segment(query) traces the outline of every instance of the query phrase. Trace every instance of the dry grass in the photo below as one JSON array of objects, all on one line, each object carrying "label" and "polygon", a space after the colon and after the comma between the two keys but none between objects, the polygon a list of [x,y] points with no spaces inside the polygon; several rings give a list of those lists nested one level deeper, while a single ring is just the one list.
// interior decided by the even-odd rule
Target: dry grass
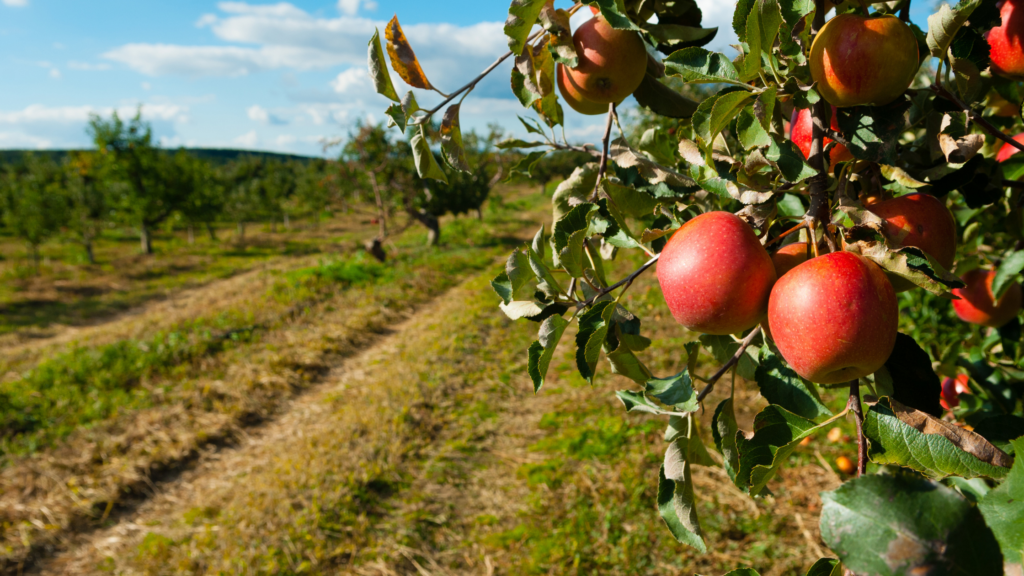
[{"label": "dry grass", "polygon": [[[293,301],[276,302],[260,293],[260,283],[239,279],[226,281],[233,289],[221,298],[220,305],[256,307],[247,316],[268,325],[261,337],[239,343],[215,355],[203,357],[171,380],[143,382],[157,396],[168,395],[150,409],[130,411],[76,432],[58,447],[15,460],[0,471],[0,534],[3,538],[0,563],[15,572],[25,562],[71,544],[75,534],[118,519],[154,490],[154,482],[174,478],[184,464],[194,461],[204,449],[238,441],[247,426],[258,424],[279,411],[285,399],[321,380],[331,368],[374,339],[417,307],[458,281],[457,268],[478,269],[508,249],[498,242],[490,242],[481,248],[458,248],[440,253],[417,249],[393,281],[352,288],[296,308]],[[140,315],[151,318],[150,322],[127,319],[127,325],[108,326],[102,334],[113,340],[119,335],[143,333],[164,320],[157,311]],[[499,217],[480,232],[498,236],[519,230],[537,214],[527,212],[514,218]],[[185,300],[180,319],[200,311],[211,301],[200,292]],[[273,274],[268,274],[262,292],[272,283]],[[419,244],[418,230],[409,232]]]},{"label": "dry grass", "polygon": [[[545,390],[534,397],[524,367],[525,348],[535,336],[529,326],[507,322],[496,309],[483,273],[452,292],[365,352],[343,363],[316,392],[300,398],[284,417],[266,426],[236,449],[212,455],[166,490],[47,566],[48,573],[187,574],[332,574],[387,575],[438,574],[639,574],[720,573],[740,565],[755,566],[765,575],[801,574],[822,552],[817,530],[818,491],[835,487],[839,477],[817,463],[817,449],[831,457],[848,446],[825,446],[819,442],[798,450],[792,466],[770,485],[775,497],[757,503],[735,489],[721,470],[697,467],[694,474],[710,552],[703,556],[674,542],[657,515],[654,504],[664,422],[625,414],[612,396],[612,389],[634,386],[608,374],[591,388],[575,377],[571,349],[563,342]],[[662,310],[650,276],[635,285],[628,307],[649,312],[650,328],[661,342],[647,357],[658,373],[678,368],[677,341],[686,340]],[[752,384],[737,382],[736,399],[741,426],[747,426],[763,403]]]}]

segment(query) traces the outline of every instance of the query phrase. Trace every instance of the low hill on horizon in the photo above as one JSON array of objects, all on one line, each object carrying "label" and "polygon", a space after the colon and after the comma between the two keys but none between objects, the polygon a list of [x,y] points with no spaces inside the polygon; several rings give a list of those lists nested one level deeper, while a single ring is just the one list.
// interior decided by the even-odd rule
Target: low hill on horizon
[{"label": "low hill on horizon", "polygon": [[[241,157],[256,157],[286,161],[291,160],[305,162],[317,159],[317,157],[272,152],[235,149],[207,148],[183,148],[188,152],[215,165],[225,164]],[[60,162],[68,153],[82,149],[54,149],[48,150],[9,149],[0,151],[0,165],[16,162],[26,154],[48,157]],[[174,151],[178,150],[168,148],[167,151]]]}]

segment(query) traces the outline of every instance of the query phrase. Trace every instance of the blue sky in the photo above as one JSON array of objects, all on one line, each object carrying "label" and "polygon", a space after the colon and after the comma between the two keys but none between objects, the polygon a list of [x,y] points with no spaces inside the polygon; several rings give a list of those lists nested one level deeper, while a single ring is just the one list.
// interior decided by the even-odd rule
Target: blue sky
[{"label": "blue sky", "polygon": [[[501,31],[508,0],[447,0],[438,3],[413,0],[296,0],[289,2],[182,0],[156,2],[151,0],[0,0],[0,148],[56,148],[89,146],[84,126],[90,113],[108,114],[115,109],[130,116],[139,105],[164,145],[242,148],[321,155],[321,139],[341,137],[360,119],[380,120],[388,102],[374,93],[366,72],[366,41],[396,12],[431,82],[447,92],[461,86],[508,49]],[[515,114],[523,112],[508,88],[507,65],[481,83],[462,107],[463,127],[483,129],[490,121],[518,130]],[[720,33],[710,48],[725,51],[734,38],[729,24],[734,4],[728,0],[698,0],[705,14],[704,26],[720,26]],[[567,111],[567,135],[578,141],[596,140],[604,124],[601,118],[586,117]],[[435,97],[419,91],[420,105],[428,105]],[[914,18],[922,21],[926,15],[919,3]],[[409,89],[395,77],[400,94]]]}]

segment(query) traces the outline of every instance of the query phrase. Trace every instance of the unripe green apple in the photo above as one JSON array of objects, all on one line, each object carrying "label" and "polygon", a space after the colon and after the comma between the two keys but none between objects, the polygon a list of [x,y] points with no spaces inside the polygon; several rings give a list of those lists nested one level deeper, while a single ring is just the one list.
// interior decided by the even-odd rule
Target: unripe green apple
[{"label": "unripe green apple", "polygon": [[[951,269],[955,258],[957,241],[956,225],[952,215],[941,200],[929,194],[921,193],[913,193],[907,195],[883,201],[870,205],[867,209],[882,219],[882,229],[887,238],[900,247],[916,247],[927,253],[947,270]],[[898,293],[915,287],[913,283],[896,277],[893,281],[894,288]]]},{"label": "unripe green apple", "polygon": [[606,104],[620,102],[635,91],[642,82],[646,72],[647,54],[644,42],[635,31],[614,29],[602,16],[597,15],[580,26],[572,36],[578,58],[577,67],[567,69],[566,83],[582,97],[596,103]]},{"label": "unripe green apple", "polygon": [[1023,296],[1021,287],[1017,282],[1013,283],[997,303],[991,290],[996,271],[977,269],[969,272],[962,277],[966,287],[952,290],[952,293],[961,299],[953,301],[954,310],[959,318],[963,321],[984,326],[997,328],[1003,326],[1015,317],[1021,309]]},{"label": "unripe green apple", "polygon": [[1006,0],[1000,9],[1001,25],[990,30],[987,35],[990,52],[991,68],[992,72],[1011,79],[1020,80],[1024,79],[1024,47],[1021,42],[1024,38],[1024,7],[1021,6],[1023,0]]},{"label": "unripe green apple", "polygon": [[593,102],[583,97],[573,86],[567,75],[566,68],[563,64],[559,63],[557,66],[557,81],[560,92],[564,101],[575,111],[587,115],[598,115],[608,113],[608,104],[602,104]]},{"label": "unripe green apple", "polygon": [[[790,139],[799,149],[805,158],[809,158],[812,139],[813,122],[810,109],[794,109],[791,116],[790,131]],[[843,144],[838,144],[831,149],[829,156],[829,167],[834,167],[837,163],[853,159],[852,153]],[[831,106],[831,119],[830,126],[833,131],[839,132],[836,106]],[[826,147],[832,142],[832,138],[825,137],[822,145]]]},{"label": "unripe green apple", "polygon": [[694,331],[719,335],[739,333],[756,325],[764,317],[771,288],[777,278],[771,259],[751,228],[742,219],[728,212],[717,211],[703,214],[687,222],[675,232],[661,252],[657,266],[657,275],[666,303],[677,322]]},{"label": "unripe green apple", "polygon": [[[997,162],[1003,162],[1019,152],[1021,151],[1014,146],[1008,143],[1004,143],[997,154],[996,159]],[[1020,133],[1012,138],[1019,143],[1024,144],[1024,133]]]},{"label": "unripe green apple", "polygon": [[883,366],[895,346],[898,322],[898,308],[895,292],[883,272],[877,265],[863,257],[849,252],[836,252],[805,261],[779,279],[771,293],[768,310],[768,320],[773,339],[786,362],[801,376],[815,383],[826,384],[842,383],[873,373]]},{"label": "unripe green apple", "polygon": [[909,27],[895,16],[866,17],[849,13],[834,17],[823,26],[813,41],[810,54],[811,76],[817,84],[819,93],[831,104],[838,107],[865,105],[882,106],[895,100],[905,92],[913,80],[919,67],[917,39]]},{"label": "unripe green apple", "polygon": [[775,268],[777,277],[781,278],[785,273],[806,261],[808,244],[804,242],[796,242],[784,246],[771,255],[772,262]]}]

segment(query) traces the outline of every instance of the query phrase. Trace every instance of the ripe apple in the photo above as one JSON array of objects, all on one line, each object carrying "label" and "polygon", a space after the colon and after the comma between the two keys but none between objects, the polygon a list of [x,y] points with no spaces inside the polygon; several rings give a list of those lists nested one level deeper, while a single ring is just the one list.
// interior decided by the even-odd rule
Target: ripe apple
[{"label": "ripe apple", "polygon": [[784,246],[771,255],[772,262],[775,268],[777,277],[780,278],[790,270],[807,260],[807,251],[808,245],[804,242],[796,242]]},{"label": "ripe apple", "polygon": [[959,398],[959,394],[970,393],[969,382],[969,377],[965,374],[961,374],[954,378],[945,378],[942,383],[940,403],[946,410],[950,410],[958,406],[960,402]]},{"label": "ripe apple", "polygon": [[687,222],[671,237],[661,253],[657,267],[657,277],[667,304],[675,320],[690,330],[719,335],[738,333],[754,326],[764,317],[771,289],[777,278],[771,259],[751,228],[742,219],[728,212],[717,211],[703,214]]},{"label": "ripe apple", "polygon": [[1024,10],[1021,5],[1023,0],[1005,0],[1000,10],[1001,20],[1001,25],[990,30],[987,35],[987,40],[990,48],[991,72],[1016,80],[1024,79],[1024,47],[1022,47],[1022,37],[1024,37]]},{"label": "ripe apple", "polygon": [[842,383],[873,373],[883,366],[895,346],[898,320],[898,306],[893,288],[880,268],[862,256],[848,252],[836,252],[805,261],[779,279],[771,293],[768,310],[768,321],[775,343],[787,363],[801,376],[815,383],[826,384]]},{"label": "ripe apple", "polygon": [[[956,226],[952,215],[941,200],[929,194],[921,193],[914,193],[871,204],[867,209],[882,219],[882,229],[885,236],[900,247],[916,247],[927,253],[947,270],[951,269],[956,255]],[[916,286],[908,281],[898,278],[893,280],[896,291],[901,292]]]},{"label": "ripe apple", "polygon": [[564,101],[574,110],[582,114],[589,115],[598,115],[608,113],[608,104],[596,103],[585,98],[568,83],[566,68],[563,64],[557,63],[557,82],[559,89]]},{"label": "ripe apple", "polygon": [[909,27],[895,16],[866,17],[849,13],[834,17],[823,26],[812,43],[810,57],[811,76],[818,84],[818,92],[831,104],[838,107],[865,105],[881,106],[892,102],[905,92],[913,80],[919,67],[917,39]]},{"label": "ripe apple", "polygon": [[[1012,156],[1021,151],[1012,145],[1004,142],[996,156],[996,162],[1004,162]],[[1024,133],[1021,133],[1013,137],[1014,140],[1020,143],[1024,144]]]},{"label": "ripe apple", "polygon": [[597,15],[580,26],[572,36],[579,62],[575,68],[567,68],[565,83],[581,96],[592,102],[606,104],[620,102],[636,90],[645,76],[647,64],[647,52],[642,38],[634,31],[614,29],[602,16]]},{"label": "ripe apple", "polygon": [[591,6],[589,7],[593,15],[599,15],[600,13],[599,7]]},{"label": "ripe apple", "polygon": [[961,277],[967,287],[955,289],[951,292],[961,299],[953,301],[954,310],[959,318],[964,321],[984,326],[997,328],[1004,325],[1017,315],[1022,305],[1022,288],[1017,282],[1013,282],[1000,300],[996,303],[992,290],[992,285],[996,272],[992,270],[975,269]]},{"label": "ripe apple", "polygon": [[[791,117],[790,128],[790,139],[798,147],[805,158],[809,157],[812,139],[812,119],[810,109],[794,109]],[[840,162],[853,159],[852,153],[843,144],[838,144],[829,152],[829,165],[833,167]],[[833,131],[839,132],[836,106],[831,106],[831,121],[830,126]],[[832,139],[826,137],[822,144],[827,147],[831,143]]]}]

